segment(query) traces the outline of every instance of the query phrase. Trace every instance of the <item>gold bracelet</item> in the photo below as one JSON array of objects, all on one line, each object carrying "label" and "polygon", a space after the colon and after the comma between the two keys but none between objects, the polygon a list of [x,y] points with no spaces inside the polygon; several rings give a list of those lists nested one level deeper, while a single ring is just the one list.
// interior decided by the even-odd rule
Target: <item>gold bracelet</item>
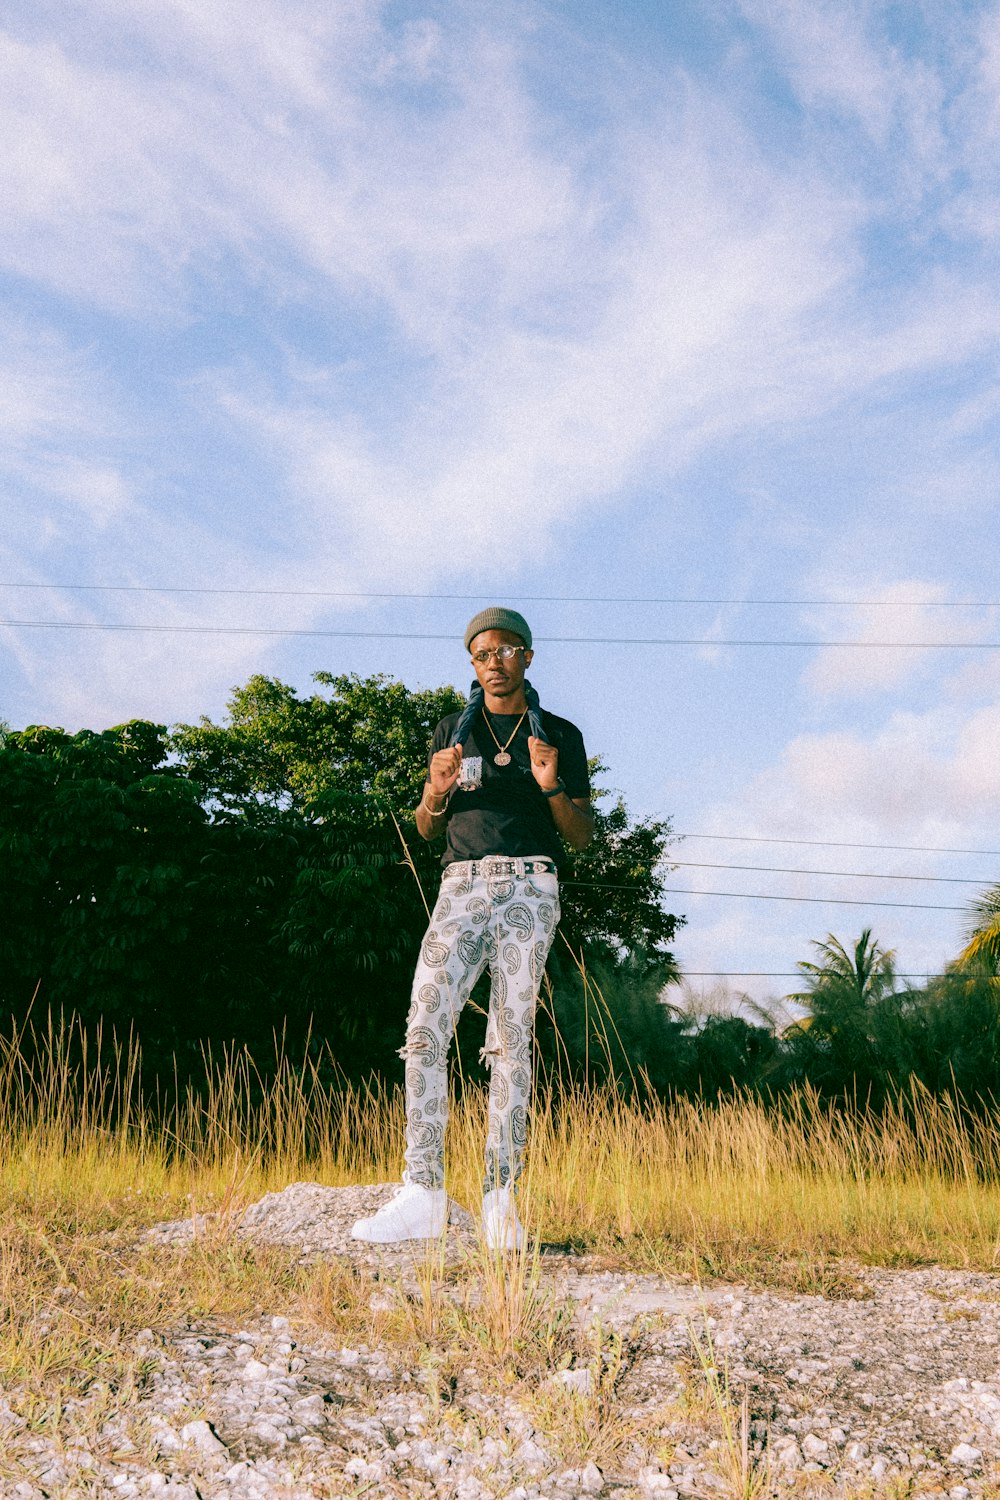
[{"label": "gold bracelet", "polygon": [[[449,798],[445,794],[444,806],[436,811],[427,804],[425,792],[422,798],[422,804],[424,808],[432,818],[443,816],[446,812],[449,804]],[[441,795],[437,794],[432,793],[432,795]]]}]

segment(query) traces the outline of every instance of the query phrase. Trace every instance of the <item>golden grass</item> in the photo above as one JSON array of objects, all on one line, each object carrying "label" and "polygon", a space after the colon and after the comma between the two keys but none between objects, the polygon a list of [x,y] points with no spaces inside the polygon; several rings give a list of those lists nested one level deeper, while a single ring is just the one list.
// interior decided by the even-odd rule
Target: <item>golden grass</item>
[{"label": "golden grass", "polygon": [[[516,1257],[478,1253],[456,1270],[431,1253],[413,1282],[373,1281],[345,1260],[299,1266],[294,1250],[249,1245],[232,1234],[242,1206],[301,1178],[337,1185],[399,1179],[403,1146],[403,1106],[398,1089],[327,1083],[334,1070],[313,1061],[296,1070],[283,1057],[265,1078],[244,1051],[205,1058],[204,1086],[166,1102],[142,1094],[139,1049],[54,1021],[37,1033],[0,1040],[0,1380],[32,1430],[66,1435],[84,1420],[96,1431],[106,1409],[135,1408],[159,1338],[199,1319],[233,1325],[278,1312],[348,1343],[382,1348],[420,1369],[446,1420],[450,1390],[470,1365],[523,1394],[538,1429],[565,1461],[610,1461],[636,1440],[635,1424],[616,1403],[622,1352],[612,1336],[575,1326],[570,1305],[554,1297],[534,1244]],[[851,1262],[994,1267],[1000,1258],[1000,1113],[971,1115],[918,1089],[883,1112],[837,1112],[805,1092],[772,1106],[744,1096],[717,1104],[629,1099],[612,1088],[538,1089],[522,1200],[525,1220],[542,1240],[594,1253],[619,1266],[760,1281],[837,1295],[860,1291]],[[453,1106],[448,1138],[449,1189],[472,1208],[479,1197],[486,1107],[483,1091],[467,1088]],[[748,1414],[728,1389],[710,1388],[729,1494],[755,1500],[767,1482],[748,1444]],[[139,1241],[142,1226],[194,1211],[215,1213],[194,1244],[170,1248]],[[546,1378],[571,1364],[593,1372],[586,1394]]]},{"label": "golden grass", "polygon": [[[646,1265],[720,1276],[755,1276],[832,1277],[831,1263],[843,1258],[890,1265],[930,1263],[989,1268],[1000,1261],[1000,1111],[966,1114],[952,1101],[915,1089],[882,1111],[837,1110],[804,1091],[775,1105],[742,1095],[716,1104],[628,1098],[611,1088],[574,1087],[559,1093],[544,1087],[537,1092],[523,1199],[528,1220],[541,1239]],[[6,1146],[0,1166],[0,1209],[50,1226],[123,1229],[198,1210],[223,1210],[223,1219],[262,1194],[305,1178],[333,1185],[399,1179],[404,1125],[401,1092],[384,1086],[326,1085],[316,1061],[296,1070],[282,1057],[266,1079],[244,1051],[205,1058],[205,1088],[187,1091],[169,1107],[141,1095],[138,1048],[91,1041],[69,1024],[52,1023],[27,1046],[17,1034],[0,1041],[0,1129]],[[486,1105],[483,1091],[467,1088],[452,1109],[447,1142],[451,1195],[474,1208],[479,1194]]]}]

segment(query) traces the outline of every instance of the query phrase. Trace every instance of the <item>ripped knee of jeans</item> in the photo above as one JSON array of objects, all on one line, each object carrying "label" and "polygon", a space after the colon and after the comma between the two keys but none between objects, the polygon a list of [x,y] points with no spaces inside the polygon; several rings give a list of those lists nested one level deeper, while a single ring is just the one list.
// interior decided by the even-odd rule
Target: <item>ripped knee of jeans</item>
[{"label": "ripped knee of jeans", "polygon": [[398,1056],[405,1062],[410,1060],[428,1062],[436,1062],[441,1054],[441,1048],[434,1036],[422,1028],[409,1036],[403,1047],[398,1050]]},{"label": "ripped knee of jeans", "polygon": [[479,1053],[479,1060],[481,1065],[490,1069],[498,1062],[508,1059],[510,1055],[509,1049],[505,1048],[499,1038],[487,1036],[486,1041]]}]

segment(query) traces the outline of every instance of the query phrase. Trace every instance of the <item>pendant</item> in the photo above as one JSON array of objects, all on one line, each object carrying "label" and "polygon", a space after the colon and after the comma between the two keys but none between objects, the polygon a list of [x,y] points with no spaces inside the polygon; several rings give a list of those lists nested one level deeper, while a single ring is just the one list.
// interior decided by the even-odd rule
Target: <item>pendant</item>
[{"label": "pendant", "polygon": [[503,766],[510,764],[512,757],[505,750],[501,749],[493,758],[496,765]]}]

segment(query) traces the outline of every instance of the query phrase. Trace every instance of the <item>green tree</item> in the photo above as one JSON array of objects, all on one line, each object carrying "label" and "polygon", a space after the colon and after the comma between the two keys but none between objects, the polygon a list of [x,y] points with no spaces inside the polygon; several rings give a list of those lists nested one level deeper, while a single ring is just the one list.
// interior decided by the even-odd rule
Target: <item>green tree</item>
[{"label": "green tree", "polygon": [[165,765],[164,728],[140,720],[99,733],[86,731],[73,735],[41,725],[8,734],[0,747],[0,897],[6,917],[0,933],[0,968],[8,1002],[18,1007],[40,983],[43,1001],[126,1021],[155,1005],[164,972],[183,972],[195,903],[188,876],[192,851],[200,849],[207,821],[196,787],[175,768]]},{"label": "green tree", "polygon": [[232,693],[223,725],[204,718],[196,725],[178,725],[170,743],[189,774],[204,785],[214,806],[256,816],[260,808],[304,808],[326,792],[376,798],[399,813],[415,808],[421,794],[430,739],[437,721],[461,707],[465,701],[452,687],[413,691],[381,674],[367,678],[318,672],[312,680],[331,691],[299,697],[291,686],[258,674]]},{"label": "green tree", "polygon": [[890,1015],[899,1018],[894,951],[883,949],[866,928],[849,951],[832,933],[825,942],[814,942],[818,961],[801,961],[797,966],[806,980],[806,988],[786,998],[808,1010],[808,1019],[789,1030],[790,1051],[816,1086],[836,1091],[849,1090],[868,1095],[886,1082],[883,1051],[880,1042]]},{"label": "green tree", "polygon": [[[312,1028],[353,1072],[395,1065],[416,949],[436,887],[441,850],[416,837],[412,814],[421,792],[430,737],[437,720],[463,703],[452,687],[415,693],[388,678],[318,675],[318,690],[301,698],[284,683],[258,676],[234,693],[227,722],[180,726],[169,737],[162,726],[137,721],[100,733],[33,727],[0,742],[0,893],[6,920],[0,932],[0,982],[5,1005],[22,1009],[39,983],[42,1004],[138,1025],[147,1058],[196,1057],[202,1040],[246,1042],[260,1054],[287,1025],[292,1049]],[[573,940],[607,963],[638,965],[651,995],[674,970],[668,943],[678,922],[660,906],[661,868],[669,835],[667,822],[633,821],[620,800],[598,818],[599,838],[566,885],[567,929]]]},{"label": "green tree", "polygon": [[561,883],[562,933],[566,944],[575,950],[586,948],[591,965],[600,958],[606,966],[626,961],[633,976],[638,968],[662,985],[675,982],[680,974],[669,945],[685,921],[664,908],[664,881],[670,870],[668,848],[673,836],[670,819],[634,819],[620,794],[608,807],[603,805],[611,795],[600,783],[607,768],[598,757],[590,762],[596,835],[587,849],[574,855]]},{"label": "green tree", "polygon": [[[414,891],[414,913],[434,898],[442,845],[428,845],[417,835],[412,814],[422,793],[430,740],[438,720],[464,706],[465,698],[452,687],[415,691],[382,675],[365,678],[320,672],[313,676],[321,690],[300,698],[289,685],[258,675],[232,693],[225,722],[176,726],[170,744],[186,772],[204,786],[209,807],[231,816],[260,823],[292,809],[308,819],[329,816],[323,796],[354,797],[356,809],[367,799],[370,809],[358,818],[366,838],[389,828],[421,889]],[[666,850],[672,835],[669,820],[632,819],[621,797],[605,810],[599,803],[608,794],[598,792],[596,840],[567,869],[562,895],[564,937],[574,950],[611,960],[640,952],[664,984],[677,972],[668,946],[682,920],[664,910],[662,903]],[[605,768],[599,760],[591,764],[598,778]]]},{"label": "green tree", "polygon": [[1000,883],[987,889],[971,904],[970,919],[966,934],[966,945],[959,956],[958,963],[964,967],[979,967],[1000,978]]}]

